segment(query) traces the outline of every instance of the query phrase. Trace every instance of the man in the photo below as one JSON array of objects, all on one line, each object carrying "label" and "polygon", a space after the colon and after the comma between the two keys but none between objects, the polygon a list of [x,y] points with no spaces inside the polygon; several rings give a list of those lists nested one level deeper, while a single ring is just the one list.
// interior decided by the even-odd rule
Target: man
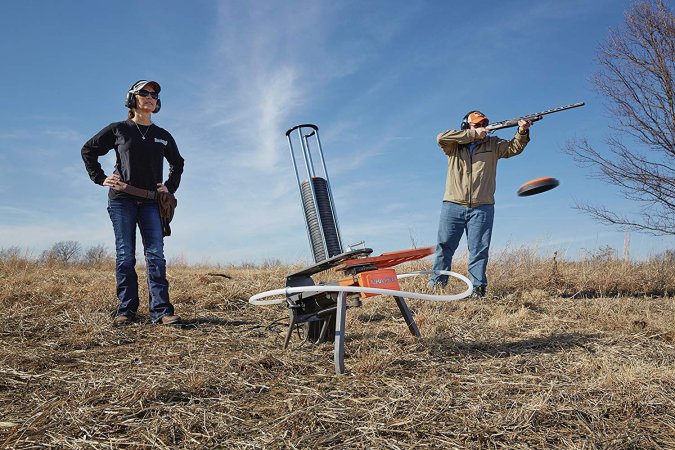
[{"label": "man", "polygon": [[[452,130],[441,133],[437,136],[437,142],[448,157],[448,169],[438,234],[438,242],[433,269],[451,271],[452,259],[464,232],[466,232],[469,253],[468,268],[469,274],[474,287],[473,297],[482,297],[486,295],[487,281],[486,270],[494,216],[494,194],[496,186],[496,173],[497,163],[500,158],[507,158],[520,154],[529,141],[529,128],[533,122],[520,120],[517,132],[513,139],[507,140],[488,135],[488,131],[485,127],[489,124],[488,118],[479,111],[472,111],[463,118],[460,131]],[[446,286],[448,275],[433,275],[429,281],[429,287]]]}]

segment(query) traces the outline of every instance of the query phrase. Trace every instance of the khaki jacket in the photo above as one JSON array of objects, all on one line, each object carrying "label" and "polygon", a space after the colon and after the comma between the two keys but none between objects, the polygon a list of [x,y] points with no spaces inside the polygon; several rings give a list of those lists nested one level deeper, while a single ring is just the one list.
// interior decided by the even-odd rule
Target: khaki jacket
[{"label": "khaki jacket", "polygon": [[470,207],[495,203],[494,196],[496,185],[496,171],[498,159],[511,157],[520,154],[524,149],[529,141],[529,129],[527,134],[516,133],[515,137],[509,141],[492,136],[476,141],[471,155],[469,149],[469,144],[474,142],[477,134],[475,130],[468,129],[460,131],[452,130],[441,133],[437,136],[438,143],[448,157],[448,167],[444,200]]}]

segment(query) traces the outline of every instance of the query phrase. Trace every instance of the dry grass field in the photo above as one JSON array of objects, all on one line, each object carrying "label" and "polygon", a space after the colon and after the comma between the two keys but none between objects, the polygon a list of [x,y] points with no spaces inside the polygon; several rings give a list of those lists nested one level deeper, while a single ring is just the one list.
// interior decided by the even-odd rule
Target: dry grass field
[{"label": "dry grass field", "polygon": [[[284,274],[300,267],[208,267],[169,265],[172,300],[186,323],[181,327],[152,326],[144,309],[140,322],[122,328],[111,327],[110,311],[115,307],[113,263],[83,265],[44,263],[14,256],[0,260],[0,447],[18,449],[48,448],[73,449],[135,448],[364,449],[490,448],[651,449],[675,448],[675,261],[667,256],[640,263],[625,262],[599,254],[582,261],[544,260],[525,248],[495,255],[490,270],[491,296],[483,300],[465,300],[449,303],[409,301],[423,337],[419,340],[409,334],[391,297],[366,298],[361,308],[350,308],[347,314],[346,375],[334,375],[331,345],[311,346],[295,338],[286,352],[281,349],[287,314],[285,305],[255,307],[245,301],[251,294],[284,286]],[[427,292],[422,279],[405,280],[402,287]],[[403,269],[429,268],[427,260]],[[462,291],[458,283],[447,291]]]}]

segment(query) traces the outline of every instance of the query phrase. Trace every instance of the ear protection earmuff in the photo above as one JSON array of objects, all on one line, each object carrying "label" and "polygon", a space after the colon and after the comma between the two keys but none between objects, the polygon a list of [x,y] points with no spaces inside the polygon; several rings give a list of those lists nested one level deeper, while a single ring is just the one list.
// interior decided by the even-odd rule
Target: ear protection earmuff
[{"label": "ear protection earmuff", "polygon": [[[129,90],[126,95],[125,102],[124,106],[131,109],[136,108],[136,92],[143,86],[144,86],[150,82],[146,80],[140,80],[135,82]],[[161,107],[161,100],[158,98],[156,102],[156,107],[152,113],[156,113],[160,111]]]}]

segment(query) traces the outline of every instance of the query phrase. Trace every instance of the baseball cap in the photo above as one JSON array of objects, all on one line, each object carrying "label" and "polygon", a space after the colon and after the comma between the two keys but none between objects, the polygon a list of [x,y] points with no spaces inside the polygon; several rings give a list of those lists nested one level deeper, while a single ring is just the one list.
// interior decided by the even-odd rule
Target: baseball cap
[{"label": "baseball cap", "polygon": [[142,89],[146,86],[148,85],[152,86],[155,91],[155,92],[159,93],[161,90],[160,84],[155,81],[147,80],[139,80],[131,87],[130,92],[137,92]]},{"label": "baseball cap", "polygon": [[473,124],[475,125],[485,121],[489,121],[489,120],[484,114],[479,111],[472,111],[468,116],[467,121],[469,124]]}]

